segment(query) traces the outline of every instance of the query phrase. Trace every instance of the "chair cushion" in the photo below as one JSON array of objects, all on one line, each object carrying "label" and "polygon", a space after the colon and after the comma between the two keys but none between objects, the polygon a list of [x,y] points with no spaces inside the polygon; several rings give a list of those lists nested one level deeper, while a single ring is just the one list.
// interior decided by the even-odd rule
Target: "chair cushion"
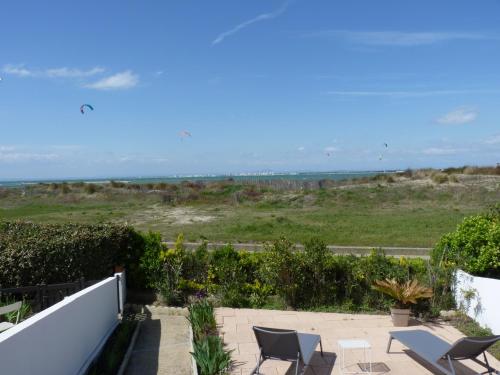
[{"label": "chair cushion", "polygon": [[403,331],[393,331],[388,333],[394,338],[399,341],[421,357],[431,362],[435,362],[441,358],[452,346],[452,345],[427,331],[421,330],[405,330]]},{"label": "chair cushion", "polygon": [[321,339],[320,335],[301,333],[297,333],[299,342],[300,349],[302,357],[304,364],[308,365]]}]

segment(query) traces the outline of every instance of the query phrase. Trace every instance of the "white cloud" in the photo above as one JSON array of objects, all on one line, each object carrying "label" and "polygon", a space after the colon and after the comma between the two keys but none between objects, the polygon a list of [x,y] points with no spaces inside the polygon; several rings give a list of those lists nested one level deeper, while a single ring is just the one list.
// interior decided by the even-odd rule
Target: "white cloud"
[{"label": "white cloud", "polygon": [[414,32],[392,31],[360,31],[338,30],[325,30],[304,35],[311,37],[325,37],[346,40],[353,43],[374,46],[386,46],[407,47],[427,45],[458,40],[485,40],[487,39],[498,40],[500,36],[494,35],[490,35],[478,32]]},{"label": "white cloud", "polygon": [[53,145],[49,146],[49,149],[57,150],[62,151],[70,151],[70,152],[74,151],[78,151],[84,149],[84,147],[80,145],[74,145],[70,144],[66,145],[62,144],[64,145]]},{"label": "white cloud", "polygon": [[157,156],[137,154],[126,154],[124,155],[114,156],[106,160],[107,163],[116,163],[114,162],[123,163],[167,163],[171,160],[163,156]]},{"label": "white cloud", "polygon": [[305,147],[304,146],[300,146],[299,148],[298,146],[298,151],[301,152],[305,151]]},{"label": "white cloud", "polygon": [[272,12],[268,13],[261,14],[249,20],[243,22],[231,29],[220,34],[212,41],[212,46],[220,43],[226,38],[255,23],[276,18],[283,14],[287,9],[291,1],[287,1],[278,9]]},{"label": "white cloud", "polygon": [[84,87],[92,89],[103,90],[114,90],[127,89],[135,87],[139,82],[139,76],[128,70],[123,72],[118,73],[111,76],[105,77],[93,83],[87,84]]},{"label": "white cloud", "polygon": [[491,145],[495,145],[500,144],[500,134],[498,134],[491,136],[491,137],[483,142],[485,144]]},{"label": "white cloud", "polygon": [[9,151],[7,152],[13,151],[17,148],[15,146],[1,145],[0,146],[0,152],[4,152]]},{"label": "white cloud", "polygon": [[500,90],[494,89],[464,89],[462,90],[412,90],[414,91],[407,90],[385,91],[376,90],[370,91],[359,91],[339,90],[326,92],[327,95],[350,97],[397,97],[401,98],[410,97],[417,97],[440,96],[452,95],[483,94],[496,94],[500,93]]},{"label": "white cloud", "polygon": [[88,70],[84,70],[76,68],[60,67],[44,69],[33,69],[27,68],[24,64],[16,65],[8,64],[3,67],[2,71],[6,74],[21,77],[51,78],[82,78],[97,75],[103,73],[106,69],[99,67],[95,67]]},{"label": "white cloud", "polygon": [[451,148],[446,148],[432,147],[434,148],[429,148],[422,150],[422,153],[425,155],[451,155],[456,154],[459,150]]},{"label": "white cloud", "polygon": [[464,124],[472,122],[476,119],[478,115],[478,111],[474,109],[463,107],[465,108],[459,108],[448,113],[436,119],[436,122],[443,124],[457,125]]},{"label": "white cloud", "polygon": [[95,67],[91,69],[87,70],[83,70],[75,68],[60,67],[62,68],[53,68],[45,70],[44,73],[47,77],[54,78],[77,78],[88,77],[96,75],[103,73],[106,69],[99,67]]},{"label": "white cloud", "polygon": [[329,146],[325,148],[324,151],[328,153],[330,153],[338,151],[338,148],[333,146]]},{"label": "white cloud", "polygon": [[0,162],[14,162],[37,161],[50,161],[58,159],[60,155],[53,153],[44,153],[22,152],[0,152]]},{"label": "white cloud", "polygon": [[32,71],[24,67],[24,65],[14,65],[8,64],[3,67],[2,71],[6,74],[15,75],[15,76],[24,77],[28,77],[33,75]]}]

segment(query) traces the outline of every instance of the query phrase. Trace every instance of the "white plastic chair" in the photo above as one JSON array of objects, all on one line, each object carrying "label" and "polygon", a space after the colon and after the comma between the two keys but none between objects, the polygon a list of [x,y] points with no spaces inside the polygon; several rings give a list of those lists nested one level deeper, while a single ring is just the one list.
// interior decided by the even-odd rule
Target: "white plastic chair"
[{"label": "white plastic chair", "polygon": [[20,317],[20,310],[22,305],[22,301],[19,301],[12,304],[0,307],[0,315],[2,315],[17,311],[17,315],[15,323],[7,322],[1,322],[0,325],[0,332],[2,332],[12,327],[17,324],[18,324]]}]

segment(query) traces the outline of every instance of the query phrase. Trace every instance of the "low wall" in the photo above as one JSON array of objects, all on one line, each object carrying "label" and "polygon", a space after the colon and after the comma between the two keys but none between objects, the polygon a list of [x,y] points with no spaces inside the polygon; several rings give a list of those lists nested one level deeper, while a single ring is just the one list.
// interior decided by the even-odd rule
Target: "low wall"
[{"label": "low wall", "polygon": [[120,297],[119,280],[124,280],[124,274],[119,278],[115,275],[68,297],[56,304],[0,334],[0,372],[7,374],[26,375],[30,374],[51,375],[76,375],[83,374],[102,347],[119,322],[118,315],[122,301]]},{"label": "low wall", "polygon": [[477,321],[481,326],[490,328],[494,334],[500,334],[500,280],[473,276],[459,269],[456,273],[456,278],[454,290],[455,299],[458,307],[466,310],[467,315]]}]

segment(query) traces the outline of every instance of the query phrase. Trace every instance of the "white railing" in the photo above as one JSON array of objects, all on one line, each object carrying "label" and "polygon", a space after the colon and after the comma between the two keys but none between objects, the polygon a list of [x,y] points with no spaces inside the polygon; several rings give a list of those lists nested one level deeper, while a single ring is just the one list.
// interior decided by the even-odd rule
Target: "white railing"
[{"label": "white railing", "polygon": [[83,375],[119,322],[118,317],[123,305],[125,286],[125,274],[116,274],[71,296],[0,334],[0,373],[22,375],[34,374],[47,375]]},{"label": "white railing", "polygon": [[481,326],[490,328],[494,334],[500,334],[500,280],[473,276],[461,270],[457,270],[455,277],[455,282],[454,293],[457,306],[466,312],[468,316],[477,321]]}]

